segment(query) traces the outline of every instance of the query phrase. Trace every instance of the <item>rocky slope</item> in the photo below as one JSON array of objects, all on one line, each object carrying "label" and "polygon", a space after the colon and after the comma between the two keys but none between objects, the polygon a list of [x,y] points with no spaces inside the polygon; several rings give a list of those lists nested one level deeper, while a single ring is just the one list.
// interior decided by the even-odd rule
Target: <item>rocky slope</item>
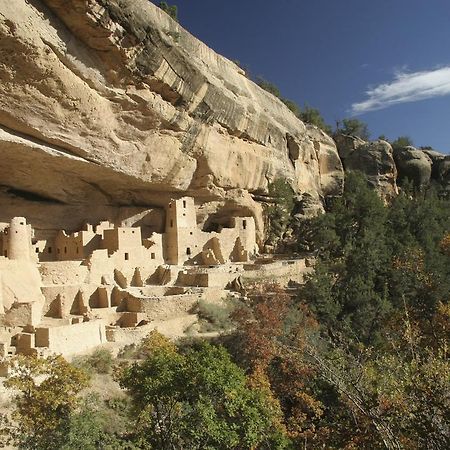
[{"label": "rocky slope", "polygon": [[306,194],[318,205],[325,196],[340,194],[344,172],[333,140],[316,128],[304,125],[280,101],[257,86],[232,62],[217,54],[191,35],[148,0],[0,0],[0,145],[2,160],[0,167],[0,223],[15,215],[26,215],[40,233],[61,228],[78,229],[84,220],[95,221],[107,218],[117,221],[132,217],[142,225],[161,226],[160,208],[170,196],[193,195],[200,206],[201,220],[226,214],[254,215],[261,234],[263,225],[261,204],[255,201],[268,193],[268,183],[281,176],[288,178],[298,194]]}]

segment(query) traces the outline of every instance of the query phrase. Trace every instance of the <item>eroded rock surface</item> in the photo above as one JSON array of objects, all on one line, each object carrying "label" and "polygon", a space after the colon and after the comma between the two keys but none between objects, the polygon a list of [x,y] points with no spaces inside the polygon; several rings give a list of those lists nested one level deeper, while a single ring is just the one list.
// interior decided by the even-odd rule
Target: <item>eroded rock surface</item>
[{"label": "eroded rock surface", "polygon": [[447,192],[450,191],[450,156],[434,150],[430,149],[421,149],[431,160],[432,165],[431,178],[443,186],[443,187]]},{"label": "eroded rock surface", "polygon": [[430,182],[432,171],[432,160],[426,153],[411,146],[394,149],[394,157],[398,171],[398,176],[399,180],[403,180],[407,179],[413,182],[416,187],[420,188],[425,186]]},{"label": "eroded rock surface", "polygon": [[339,155],[342,160],[345,160],[352,153],[361,146],[367,142],[362,139],[356,136],[344,134],[336,134],[334,137],[335,142],[336,142]]},{"label": "eroded rock surface", "polygon": [[318,205],[325,196],[340,194],[343,181],[343,171],[333,140],[314,127],[306,126],[293,115],[283,103],[251,82],[234,63],[217,54],[191,35],[148,0],[0,0],[0,146],[2,157],[0,169],[0,222],[25,213],[38,234],[57,229],[76,230],[83,221],[111,220],[117,223],[130,216],[139,219],[144,211],[154,211],[149,227],[163,222],[158,212],[171,196],[192,195],[205,211],[220,215],[222,207],[239,215],[253,215],[262,234],[262,209],[252,196],[267,194],[268,184],[278,177],[287,177],[298,194],[308,194]]},{"label": "eroded rock surface", "polygon": [[370,142],[366,142],[358,137],[346,135],[337,135],[335,138],[340,156],[346,171],[361,171],[366,177],[371,186],[375,189],[382,198],[388,201],[398,194],[398,190],[396,182],[397,176],[397,170],[393,155],[393,151],[392,147],[387,141],[381,140]]},{"label": "eroded rock surface", "polygon": [[345,161],[347,170],[358,170],[363,172],[366,176],[368,181],[384,199],[389,200],[393,198],[398,194],[398,190],[396,182],[397,176],[397,171],[393,156],[393,150],[391,145],[387,141],[379,140],[380,141],[369,142],[359,146]]}]

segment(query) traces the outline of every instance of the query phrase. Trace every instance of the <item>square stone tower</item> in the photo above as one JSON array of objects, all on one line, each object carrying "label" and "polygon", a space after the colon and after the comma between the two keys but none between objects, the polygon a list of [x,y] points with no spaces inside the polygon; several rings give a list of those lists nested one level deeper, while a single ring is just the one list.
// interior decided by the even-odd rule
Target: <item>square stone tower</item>
[{"label": "square stone tower", "polygon": [[166,209],[165,247],[166,251],[166,260],[168,264],[180,265],[189,259],[194,255],[194,249],[197,244],[198,236],[198,232],[194,199],[190,197],[183,197],[177,200],[172,200],[168,205]]}]

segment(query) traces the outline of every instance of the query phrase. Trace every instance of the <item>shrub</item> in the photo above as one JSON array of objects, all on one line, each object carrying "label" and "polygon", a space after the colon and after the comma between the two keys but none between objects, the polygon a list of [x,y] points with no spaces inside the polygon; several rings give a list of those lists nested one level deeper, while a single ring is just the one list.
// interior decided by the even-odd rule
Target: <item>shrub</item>
[{"label": "shrub", "polygon": [[158,6],[159,6],[159,8],[165,12],[174,20],[178,22],[178,9],[176,5],[168,5],[168,3],[166,2],[160,2]]},{"label": "shrub", "polygon": [[230,316],[237,304],[228,298],[225,303],[221,304],[214,303],[210,303],[204,300],[199,300],[197,308],[197,313],[201,320],[200,332],[208,332],[224,330],[229,330],[234,326]]},{"label": "shrub", "polygon": [[132,344],[125,345],[119,352],[117,356],[118,358],[123,359],[136,359],[137,357],[137,349],[136,344],[132,343]]},{"label": "shrub", "polygon": [[299,117],[303,122],[314,125],[321,129],[326,133],[330,135],[332,134],[332,130],[330,126],[326,124],[324,119],[318,109],[310,107],[306,104],[302,112],[300,112]]},{"label": "shrub", "polygon": [[300,107],[293,101],[288,99],[282,98],[281,97],[282,102],[293,112],[296,117],[300,118],[302,113]]},{"label": "shrub", "polygon": [[272,82],[268,81],[261,77],[257,77],[254,82],[263,89],[278,98],[281,98],[281,93],[278,87],[274,84]]},{"label": "shrub", "polygon": [[368,129],[368,125],[360,120],[351,118],[341,120],[343,121],[337,123],[336,133],[338,133],[355,136],[360,138],[364,140],[368,140],[370,136],[370,133]]},{"label": "shrub", "polygon": [[96,349],[91,355],[85,356],[75,357],[72,363],[76,367],[78,367],[83,369],[89,373],[93,373],[106,374],[111,372],[113,361],[113,357],[111,351],[107,349]]},{"label": "shrub", "polygon": [[411,138],[407,136],[401,136],[396,139],[396,140],[392,142],[392,146],[394,149],[405,148],[403,147],[413,146],[413,142]]},{"label": "shrub", "polygon": [[5,382],[5,387],[15,390],[14,401],[15,408],[13,415],[14,423],[9,424],[2,424],[2,428],[6,425],[11,438],[20,448],[37,449],[61,448],[61,444],[65,438],[65,430],[70,423],[71,416],[76,410],[79,404],[79,394],[88,384],[88,378],[84,371],[74,367],[60,356],[51,356],[46,359],[35,357],[27,357],[20,355],[11,361],[12,374]]},{"label": "shrub", "polygon": [[269,194],[272,198],[272,203],[266,207],[267,233],[266,244],[276,246],[283,236],[291,222],[291,217],[294,207],[294,192],[286,179],[282,178],[278,178],[273,183],[269,184]]}]

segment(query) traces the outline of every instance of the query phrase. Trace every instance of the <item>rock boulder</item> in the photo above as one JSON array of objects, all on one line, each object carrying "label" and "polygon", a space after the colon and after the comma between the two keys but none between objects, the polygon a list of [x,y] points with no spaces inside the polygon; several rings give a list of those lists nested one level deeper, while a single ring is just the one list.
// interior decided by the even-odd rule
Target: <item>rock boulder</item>
[{"label": "rock boulder", "polygon": [[366,176],[369,183],[385,200],[389,200],[395,197],[398,193],[396,182],[397,176],[397,171],[393,156],[392,146],[387,141],[379,140],[380,141],[369,142],[359,146],[355,151],[351,153],[345,161],[346,170],[357,170],[363,172]]},{"label": "rock boulder", "polygon": [[416,187],[419,188],[426,186],[430,181],[432,170],[432,160],[426,153],[411,146],[394,149],[394,159],[397,167],[399,180],[403,180],[407,179],[413,182]]},{"label": "rock boulder", "polygon": [[343,135],[337,135],[335,138],[340,156],[346,171],[360,171],[365,175],[369,183],[378,193],[384,200],[388,201],[397,195],[398,191],[396,183],[397,175],[397,171],[393,156],[393,151],[392,147],[387,141],[381,140],[371,142],[367,142],[355,136]]}]

